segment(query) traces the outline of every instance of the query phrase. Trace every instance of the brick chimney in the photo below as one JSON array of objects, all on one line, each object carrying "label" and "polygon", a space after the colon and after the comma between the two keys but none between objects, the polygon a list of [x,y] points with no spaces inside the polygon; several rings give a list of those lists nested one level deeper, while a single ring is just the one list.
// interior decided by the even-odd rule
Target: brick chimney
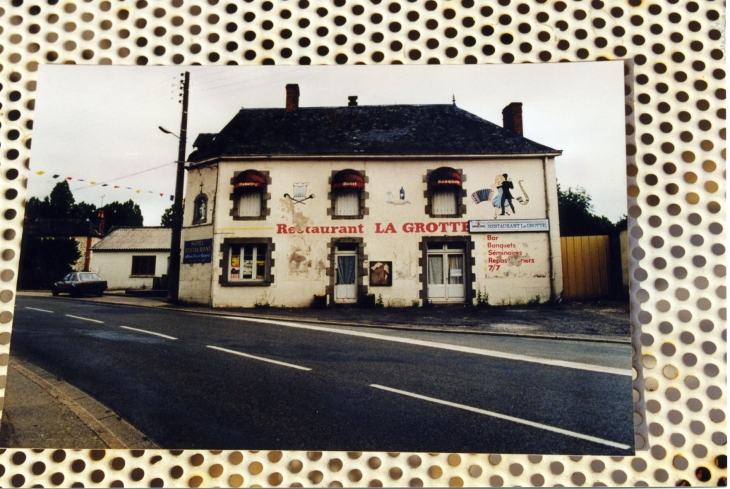
[{"label": "brick chimney", "polygon": [[286,88],[286,113],[293,113],[297,111],[299,104],[299,89],[298,84],[287,84],[285,88]]},{"label": "brick chimney", "polygon": [[104,229],[105,225],[104,216],[104,212],[103,210],[99,210],[97,216],[97,232],[102,236],[104,236]]},{"label": "brick chimney", "polygon": [[522,103],[514,102],[506,106],[502,111],[503,117],[503,127],[508,130],[512,131],[522,136],[523,132],[522,107]]},{"label": "brick chimney", "polygon": [[358,106],[358,101],[357,103],[358,96],[348,96],[348,106],[353,107]]}]

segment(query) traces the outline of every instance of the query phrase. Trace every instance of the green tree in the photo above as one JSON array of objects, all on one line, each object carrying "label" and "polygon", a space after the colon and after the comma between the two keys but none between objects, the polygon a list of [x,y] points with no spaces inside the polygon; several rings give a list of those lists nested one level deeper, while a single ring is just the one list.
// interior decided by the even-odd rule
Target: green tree
[{"label": "green tree", "polygon": [[172,216],[174,204],[165,210],[161,218],[161,226],[170,228],[173,224]]},{"label": "green tree", "polygon": [[591,197],[584,188],[578,187],[574,190],[570,187],[564,191],[558,184],[558,201],[560,225],[560,232],[561,236],[573,236],[606,235],[614,232],[621,221],[616,224],[612,223],[607,217],[595,215]]},{"label": "green tree", "polygon": [[104,211],[105,229],[109,230],[113,227],[132,226],[143,226],[143,217],[140,207],[130,199],[123,203],[113,202],[104,206],[99,209]]},{"label": "green tree", "polygon": [[68,237],[46,238],[24,235],[21,244],[22,249],[19,266],[18,287],[22,289],[50,289],[54,282],[59,280],[68,273],[72,271],[72,266],[81,258],[78,243],[75,239]]}]

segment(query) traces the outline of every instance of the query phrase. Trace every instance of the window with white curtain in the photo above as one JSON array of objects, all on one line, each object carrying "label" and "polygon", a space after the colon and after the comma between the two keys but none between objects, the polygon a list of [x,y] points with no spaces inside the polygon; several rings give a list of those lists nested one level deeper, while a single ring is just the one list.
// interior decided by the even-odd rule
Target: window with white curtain
[{"label": "window with white curtain", "polygon": [[451,190],[434,190],[432,193],[432,215],[437,216],[452,216],[457,214],[457,200],[455,191]]},{"label": "window with white curtain", "polygon": [[335,197],[334,216],[360,216],[360,191],[356,189],[350,189],[338,191]]},{"label": "window with white curtain", "polygon": [[261,206],[262,195],[260,190],[253,190],[249,191],[241,192],[238,198],[238,217],[257,217],[261,216],[262,204]]}]

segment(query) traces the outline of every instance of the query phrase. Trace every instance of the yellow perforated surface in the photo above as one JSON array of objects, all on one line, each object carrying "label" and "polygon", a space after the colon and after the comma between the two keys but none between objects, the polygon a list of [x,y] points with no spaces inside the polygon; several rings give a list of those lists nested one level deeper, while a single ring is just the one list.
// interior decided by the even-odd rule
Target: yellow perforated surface
[{"label": "yellow perforated surface", "polygon": [[617,0],[613,1],[342,0],[280,1],[159,0],[155,1],[7,0],[0,5],[0,65],[2,116],[0,144],[3,201],[0,304],[0,374],[5,385],[26,180],[34,112],[37,69],[40,63],[116,64],[267,64],[510,63],[626,59],[626,126],[628,162],[633,342],[635,375],[634,388],[637,456],[625,457],[313,452],[6,450],[0,457],[0,486],[257,486],[421,486],[674,485],[683,481],[693,485],[718,485],[726,481],[726,432],[725,139],[725,99],[724,4],[716,0],[688,1]]}]

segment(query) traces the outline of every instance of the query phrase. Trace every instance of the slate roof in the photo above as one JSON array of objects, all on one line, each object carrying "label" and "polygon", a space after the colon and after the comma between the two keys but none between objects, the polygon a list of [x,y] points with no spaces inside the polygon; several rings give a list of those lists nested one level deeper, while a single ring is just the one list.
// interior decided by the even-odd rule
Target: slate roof
[{"label": "slate roof", "polygon": [[39,237],[79,237],[83,236],[102,237],[95,229],[95,224],[88,220],[80,219],[59,219],[39,218],[25,224],[24,229],[24,233],[30,236]]},{"label": "slate roof", "polygon": [[92,251],[132,251],[136,250],[153,251],[161,251],[170,250],[171,240],[171,228],[159,227],[115,227],[100,241],[92,247]]},{"label": "slate roof", "polygon": [[293,113],[286,113],[284,109],[243,109],[217,134],[200,134],[193,145],[197,148],[187,159],[191,162],[197,162],[220,156],[292,156],[387,155],[407,156],[432,155],[490,155],[557,154],[562,152],[537,143],[461,109],[454,105],[408,105],[302,108]]}]

